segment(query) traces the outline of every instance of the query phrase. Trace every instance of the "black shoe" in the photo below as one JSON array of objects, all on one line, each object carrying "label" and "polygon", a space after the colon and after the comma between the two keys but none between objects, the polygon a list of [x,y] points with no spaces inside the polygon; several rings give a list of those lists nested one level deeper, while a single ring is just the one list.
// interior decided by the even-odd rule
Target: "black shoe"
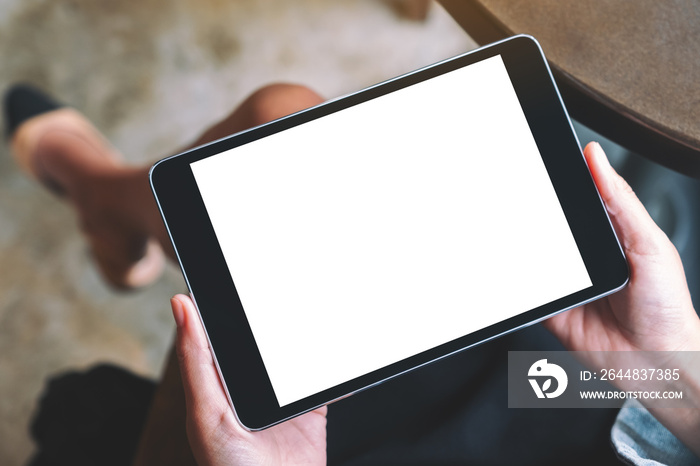
[{"label": "black shoe", "polygon": [[5,120],[5,135],[8,139],[11,138],[15,131],[22,123],[31,118],[40,114],[55,110],[64,106],[33,86],[20,83],[11,86],[5,93],[3,101],[3,111]]}]

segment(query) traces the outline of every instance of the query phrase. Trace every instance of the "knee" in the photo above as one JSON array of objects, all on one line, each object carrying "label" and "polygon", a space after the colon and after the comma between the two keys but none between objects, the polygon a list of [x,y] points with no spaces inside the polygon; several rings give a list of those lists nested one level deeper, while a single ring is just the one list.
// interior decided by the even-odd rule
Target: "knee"
[{"label": "knee", "polygon": [[324,101],[317,93],[304,86],[292,84],[281,83],[266,86],[253,93],[246,101],[244,105],[248,107],[248,111],[252,125],[258,125],[296,112],[318,104]]}]

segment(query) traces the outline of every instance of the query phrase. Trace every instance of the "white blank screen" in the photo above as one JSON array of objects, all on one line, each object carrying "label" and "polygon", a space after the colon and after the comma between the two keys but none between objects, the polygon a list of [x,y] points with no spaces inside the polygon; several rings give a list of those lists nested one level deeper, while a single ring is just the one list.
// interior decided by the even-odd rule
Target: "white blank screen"
[{"label": "white blank screen", "polygon": [[192,169],[280,405],[290,403],[590,286],[591,282],[500,56],[495,57],[191,164]]}]

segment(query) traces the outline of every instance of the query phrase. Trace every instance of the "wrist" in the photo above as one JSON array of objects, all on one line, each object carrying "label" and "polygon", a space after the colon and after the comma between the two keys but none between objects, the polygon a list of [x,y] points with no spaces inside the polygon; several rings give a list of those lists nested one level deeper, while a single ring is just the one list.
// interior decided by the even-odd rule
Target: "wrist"
[{"label": "wrist", "polygon": [[682,393],[683,399],[683,407],[673,408],[655,406],[651,403],[643,403],[649,412],[663,425],[700,458],[700,351],[683,351],[678,353],[673,358],[679,367],[682,377],[677,381],[670,383],[667,389]]}]

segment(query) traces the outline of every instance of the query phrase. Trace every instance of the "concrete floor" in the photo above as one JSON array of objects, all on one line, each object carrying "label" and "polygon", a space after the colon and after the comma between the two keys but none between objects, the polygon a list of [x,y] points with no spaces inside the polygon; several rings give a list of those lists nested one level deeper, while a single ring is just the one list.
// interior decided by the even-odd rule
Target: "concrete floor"
[{"label": "concrete floor", "polygon": [[[0,0],[0,93],[14,81],[30,81],[84,112],[134,164],[148,163],[172,153],[234,107],[256,87],[278,80],[305,83],[328,98],[340,95],[476,47],[472,40],[435,4],[424,23],[401,19],[386,0],[150,0],[106,2],[95,0]],[[11,466],[25,463],[33,449],[27,428],[46,379],[67,370],[83,369],[99,362],[112,362],[147,376],[157,377],[174,330],[167,298],[185,289],[177,269],[171,268],[152,288],[128,293],[114,292],[103,283],[92,264],[70,208],[23,177],[11,162],[6,144],[0,147],[0,464]]]}]

